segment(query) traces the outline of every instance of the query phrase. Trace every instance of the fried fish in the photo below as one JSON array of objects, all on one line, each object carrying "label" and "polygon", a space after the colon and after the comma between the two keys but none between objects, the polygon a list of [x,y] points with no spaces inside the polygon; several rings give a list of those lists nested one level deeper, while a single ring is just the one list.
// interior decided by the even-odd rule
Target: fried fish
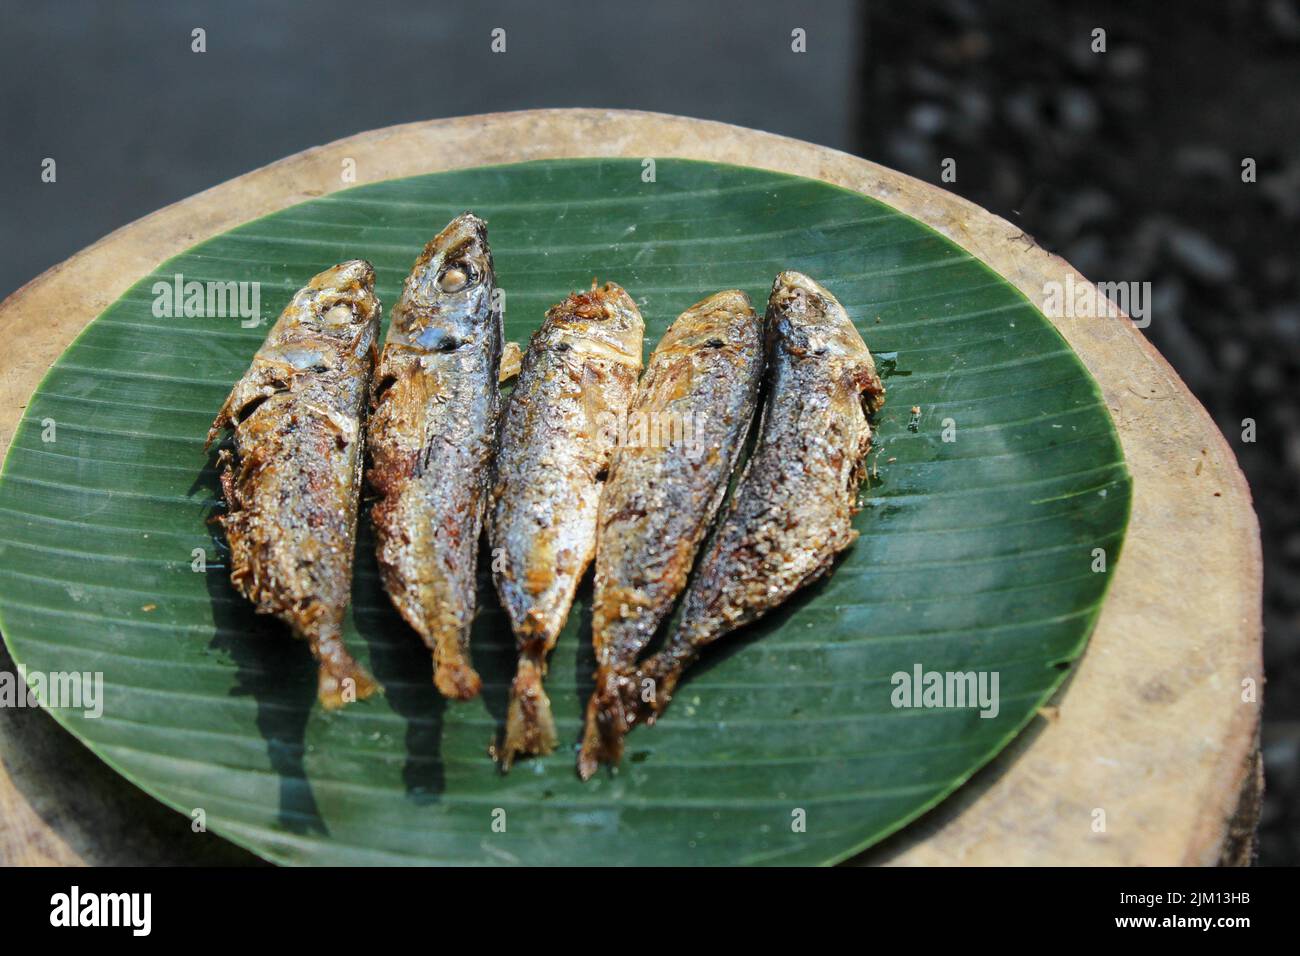
[{"label": "fried fish", "polygon": [[465,212],[428,243],[416,261],[395,307],[375,380],[367,447],[371,463],[367,478],[379,497],[372,510],[382,581],[395,607],[433,653],[435,687],[446,697],[465,701],[478,695],[482,682],[470,662],[469,639],[476,606],[476,564],[484,511],[489,492],[499,403],[498,384],[503,346],[503,323],[485,222]]},{"label": "fried fish", "polygon": [[883,404],[884,390],[870,353],[843,307],[823,286],[799,272],[784,272],[777,277],[769,299],[766,321],[769,342],[767,394],[754,449],[741,474],[731,502],[687,592],[680,623],[663,649],[640,665],[628,689],[651,688],[651,694],[624,695],[624,707],[641,711],[650,722],[667,707],[684,670],[697,658],[703,648],[756,619],[829,571],[838,555],[852,544],[859,534],[851,524],[871,442],[869,416]]},{"label": "fried fish", "polygon": [[594,554],[599,498],[620,425],[635,394],[642,358],[643,320],[631,296],[612,282],[599,289],[573,294],[547,312],[544,324],[532,337],[503,417],[489,524],[496,587],[515,634],[519,657],[500,754],[503,769],[508,769],[517,753],[542,754],[552,752],[558,740],[549,702],[542,684],[548,656],[568,615],[578,585]]},{"label": "fried fish", "polygon": [[678,600],[702,541],[721,504],[755,410],[764,361],[762,325],[747,296],[737,289],[711,295],[681,314],[655,348],[628,418],[627,440],[614,452],[600,506],[591,637],[597,662],[596,686],[587,708],[585,732],[577,768],[582,779],[590,778],[600,762],[618,763],[624,737],[637,714],[623,707],[623,697],[639,693],[634,684],[636,660]]},{"label": "fried fish", "polygon": [[309,646],[318,663],[318,698],[327,709],[371,695],[379,685],[350,655],[341,636],[350,593],[362,460],[363,414],[374,365],[381,306],[374,292],[374,270],[368,262],[353,259],[320,273],[295,294],[219,412],[208,435],[208,448],[224,429],[233,429],[233,450],[221,449],[218,460],[227,512],[220,520],[231,548],[231,583],[263,613],[278,616]]}]

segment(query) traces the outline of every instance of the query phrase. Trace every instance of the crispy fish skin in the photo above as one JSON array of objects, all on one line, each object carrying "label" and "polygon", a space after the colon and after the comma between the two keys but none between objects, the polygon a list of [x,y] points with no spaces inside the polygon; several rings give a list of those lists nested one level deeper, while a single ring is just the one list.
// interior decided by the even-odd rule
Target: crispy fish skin
[{"label": "crispy fish skin", "polygon": [[379,685],[349,654],[342,640],[343,621],[350,595],[361,470],[365,403],[374,364],[381,305],[374,293],[374,269],[367,261],[351,260],[320,273],[293,297],[223,406],[208,434],[208,447],[225,428],[233,429],[233,454],[224,448],[218,457],[227,512],[221,521],[231,549],[231,583],[263,613],[276,615],[307,643],[319,664],[318,699],[330,710],[373,693]]},{"label": "crispy fish skin", "polygon": [[506,407],[500,437],[489,529],[496,588],[512,624],[519,652],[501,753],[502,768],[508,769],[517,753],[542,754],[552,752],[558,739],[543,683],[547,658],[567,617],[578,585],[594,555],[599,498],[621,422],[635,394],[642,356],[643,320],[632,298],[613,282],[589,291],[572,295],[548,311],[543,326],[532,336],[517,382]]},{"label": "crispy fish skin", "polygon": [[653,352],[629,415],[628,440],[614,452],[600,507],[591,634],[597,662],[596,687],[588,704],[584,737],[578,763],[579,776],[588,780],[600,762],[617,763],[621,756],[623,738],[636,714],[623,708],[623,695],[634,694],[635,661],[670,612],[685,585],[696,554],[720,506],[754,414],[764,364],[762,324],[745,292],[729,290],[713,294],[690,308],[675,321]]},{"label": "crispy fish skin", "polygon": [[655,692],[650,703],[625,695],[625,706],[640,708],[650,722],[668,706],[682,673],[706,646],[756,619],[829,571],[837,556],[854,542],[858,533],[850,526],[871,443],[871,430],[867,416],[883,404],[884,390],[871,354],[842,306],[823,286],[799,272],[784,272],[777,277],[767,306],[769,388],[754,450],[743,470],[730,505],[687,593],[680,625],[662,650],[639,666],[635,687],[650,679]]},{"label": "crispy fish skin", "polygon": [[366,476],[379,497],[372,510],[381,578],[393,604],[434,655],[434,684],[445,697],[466,701],[478,695],[482,681],[470,663],[469,639],[476,606],[476,565],[483,515],[489,493],[499,403],[498,378],[503,346],[503,317],[497,304],[495,275],[484,221],[465,212],[428,243],[416,261],[396,305],[376,376],[367,446],[371,464]]}]

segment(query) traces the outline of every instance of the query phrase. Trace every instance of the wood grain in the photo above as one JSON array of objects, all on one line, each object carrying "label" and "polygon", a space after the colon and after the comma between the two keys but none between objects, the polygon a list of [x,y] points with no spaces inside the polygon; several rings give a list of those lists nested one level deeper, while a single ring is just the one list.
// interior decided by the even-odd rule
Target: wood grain
[{"label": "wood grain", "polygon": [[[1261,687],[1261,546],[1248,488],[1227,442],[1172,369],[1129,320],[1103,317],[1052,319],[1102,387],[1134,478],[1133,514],[1123,554],[1088,651],[1057,699],[1011,747],[934,812],[861,856],[858,862],[902,864],[1209,864],[1243,860],[1241,812],[1258,782],[1256,756]],[[342,178],[347,159],[355,163],[355,184],[477,165],[580,156],[669,157],[736,163],[820,179],[882,200],[930,225],[980,258],[1042,308],[1048,282],[1087,281],[1065,262],[1041,249],[1017,227],[945,191],[853,156],[775,135],[699,120],[629,111],[545,110],[429,121],[372,131],[298,154],[182,201],[123,228],[37,278],[0,304],[0,340],[9,343],[0,357],[0,454],[7,448],[26,401],[52,363],[84,327],[140,277],[190,246],[250,219],[354,184]],[[245,862],[248,856],[189,826],[114,775],[42,713],[0,710],[0,863]]]}]

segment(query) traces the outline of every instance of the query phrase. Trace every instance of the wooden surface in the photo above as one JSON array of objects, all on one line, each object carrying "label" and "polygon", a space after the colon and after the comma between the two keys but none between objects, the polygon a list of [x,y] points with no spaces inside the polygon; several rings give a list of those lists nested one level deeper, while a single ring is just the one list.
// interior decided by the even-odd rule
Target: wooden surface
[{"label": "wooden surface", "polygon": [[[1242,815],[1255,785],[1261,673],[1261,565],[1257,520],[1232,451],[1198,402],[1134,325],[1120,317],[1053,320],[1102,387],[1134,478],[1133,514],[1122,558],[1088,651],[1055,702],[1002,755],[935,811],[860,858],[861,862],[903,864],[1204,864],[1241,859]],[[699,120],[625,111],[554,110],[437,120],[373,131],[304,152],[206,191],[126,226],[41,276],[0,305],[0,452],[6,451],[23,406],[44,373],[86,324],[161,261],[244,221],[341,188],[344,159],[354,160],[357,184],[467,166],[580,156],[673,157],[729,162],[822,179],[884,201],[932,226],[976,255],[1042,308],[1046,282],[1085,279],[1006,221],[934,187],[850,155],[773,135]],[[188,820],[156,804],[117,777],[42,712],[0,709],[0,863],[247,862],[251,857],[210,835],[189,833]],[[1245,681],[1254,681],[1256,700],[1242,700]]]}]

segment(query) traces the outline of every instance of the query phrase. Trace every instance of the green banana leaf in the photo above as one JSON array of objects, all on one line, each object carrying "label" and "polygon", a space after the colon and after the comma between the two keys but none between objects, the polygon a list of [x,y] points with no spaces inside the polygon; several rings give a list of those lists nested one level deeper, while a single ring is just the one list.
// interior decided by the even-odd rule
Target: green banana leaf
[{"label": "green banana leaf", "polygon": [[[749,168],[662,159],[647,183],[640,160],[543,161],[434,174],[358,187],[298,205],[206,241],[157,268],[96,319],[57,362],[31,400],[0,478],[0,628],[15,660],[30,674],[102,673],[102,715],[90,717],[44,685],[39,696],[57,720],[127,779],[182,813],[202,813],[209,829],[277,863],[819,864],[844,860],[935,806],[1008,743],[1059,685],[1085,645],[1110,578],[1094,560],[1100,547],[1112,571],[1127,524],[1131,484],[1100,390],[1060,335],[1014,288],[948,239],[882,203],[823,183]],[[309,652],[232,591],[213,514],[217,489],[203,434],[290,294],[327,265],[356,256],[372,260],[387,308],[424,241],[465,208],[487,217],[512,340],[526,341],[548,306],[597,277],[622,283],[643,307],[647,352],[677,314],[713,290],[740,286],[761,306],[777,271],[795,267],[824,282],[848,308],[885,372],[888,395],[856,524],[862,535],[831,576],[706,655],[658,725],[633,732],[622,769],[579,783],[574,750],[593,669],[585,589],[551,659],[548,685],[565,747],[499,775],[487,751],[502,721],[514,659],[512,638],[484,568],[472,658],[486,682],[480,700],[449,705],[431,687],[428,655],[382,594],[364,520],[347,639],[387,688],[385,695],[329,714],[317,707]],[[245,327],[238,317],[160,316],[161,285],[187,281],[259,283],[262,325]],[[900,707],[901,677],[920,670],[998,675],[997,716],[969,707]]]}]

